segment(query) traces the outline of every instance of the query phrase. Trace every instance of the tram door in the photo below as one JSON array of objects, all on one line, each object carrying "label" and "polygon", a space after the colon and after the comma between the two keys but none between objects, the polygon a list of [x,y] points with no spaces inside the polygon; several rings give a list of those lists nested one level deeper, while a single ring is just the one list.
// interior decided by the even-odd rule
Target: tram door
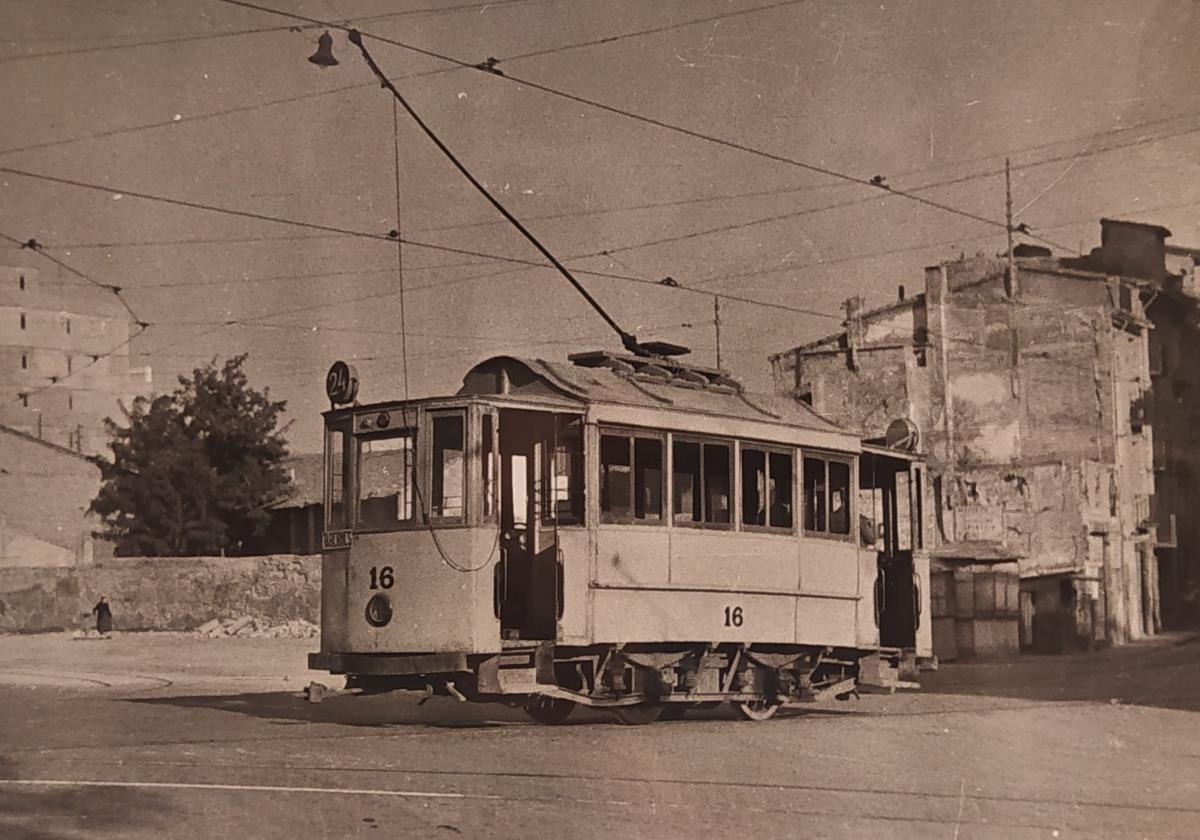
[{"label": "tram door", "polygon": [[919,546],[919,517],[916,513],[913,482],[908,462],[870,453],[863,453],[860,471],[860,539],[865,547],[874,546],[877,560],[874,600],[881,647],[914,648],[920,617],[920,589],[914,566],[914,548]]},{"label": "tram door", "polygon": [[554,496],[555,456],[563,429],[563,417],[549,413],[517,410],[502,410],[499,415],[499,450],[501,458],[500,529],[500,559],[495,572],[496,597],[503,639],[548,640],[555,638],[556,622],[561,613],[562,593],[562,573],[556,532],[558,521]]}]

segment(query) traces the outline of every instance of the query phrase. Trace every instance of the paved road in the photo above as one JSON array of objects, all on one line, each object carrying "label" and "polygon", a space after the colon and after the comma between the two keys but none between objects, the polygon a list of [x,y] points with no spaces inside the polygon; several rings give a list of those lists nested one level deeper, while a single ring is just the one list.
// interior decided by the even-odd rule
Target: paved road
[{"label": "paved road", "polygon": [[944,667],[919,695],[866,698],[754,725],[719,711],[679,722],[630,729],[589,713],[562,727],[540,727],[505,708],[464,706],[439,699],[417,708],[412,697],[338,698],[313,707],[296,695],[304,680],[303,655],[312,642],[264,640],[199,641],[182,636],[147,635],[74,643],[60,637],[0,637],[0,837],[24,840],[63,838],[455,837],[550,838],[585,836],[640,838],[750,837],[1147,838],[1200,836],[1200,644],[1180,639],[1088,656],[1024,659],[1011,664]]}]

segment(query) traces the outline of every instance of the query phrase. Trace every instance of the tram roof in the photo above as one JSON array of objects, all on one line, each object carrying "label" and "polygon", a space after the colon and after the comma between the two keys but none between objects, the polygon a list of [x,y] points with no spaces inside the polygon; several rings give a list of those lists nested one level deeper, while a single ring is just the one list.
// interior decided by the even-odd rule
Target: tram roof
[{"label": "tram roof", "polygon": [[790,397],[748,392],[722,371],[663,359],[649,359],[599,352],[572,355],[569,363],[498,355],[478,363],[465,375],[460,395],[501,395],[539,399],[558,397],[585,404],[597,404],[722,417],[732,420],[779,425],[841,437],[857,450],[859,437],[815,412],[809,405]]}]

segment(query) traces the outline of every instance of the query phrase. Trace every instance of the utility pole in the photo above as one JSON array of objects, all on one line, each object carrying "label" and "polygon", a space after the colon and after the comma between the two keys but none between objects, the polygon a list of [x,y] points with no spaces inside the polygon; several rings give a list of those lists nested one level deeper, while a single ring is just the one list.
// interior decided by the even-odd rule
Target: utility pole
[{"label": "utility pole", "polygon": [[1017,293],[1017,282],[1014,249],[1014,226],[1010,160],[1006,156],[1005,165],[1006,191],[1006,221],[1007,243],[1007,263],[1006,292],[1009,298],[1015,297]]},{"label": "utility pole", "polygon": [[716,366],[718,370],[721,369],[721,327],[719,301],[719,296],[713,295],[714,320],[716,341]]}]

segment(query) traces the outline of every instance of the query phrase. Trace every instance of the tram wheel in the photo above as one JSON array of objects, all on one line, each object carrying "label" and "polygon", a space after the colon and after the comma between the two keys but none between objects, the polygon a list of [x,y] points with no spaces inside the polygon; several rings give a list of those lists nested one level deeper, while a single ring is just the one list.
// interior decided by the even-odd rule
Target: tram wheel
[{"label": "tram wheel", "polygon": [[563,723],[575,708],[577,704],[569,700],[539,695],[530,698],[523,707],[527,715],[533,720],[541,724],[554,725]]},{"label": "tram wheel", "polygon": [[649,724],[655,722],[663,712],[664,708],[662,704],[649,702],[639,704],[613,707],[613,711],[619,722],[625,725],[635,726]]},{"label": "tram wheel", "polygon": [[776,703],[770,703],[764,700],[756,700],[752,701],[738,702],[736,706],[740,714],[746,719],[752,721],[764,721],[772,718],[781,706]]}]

